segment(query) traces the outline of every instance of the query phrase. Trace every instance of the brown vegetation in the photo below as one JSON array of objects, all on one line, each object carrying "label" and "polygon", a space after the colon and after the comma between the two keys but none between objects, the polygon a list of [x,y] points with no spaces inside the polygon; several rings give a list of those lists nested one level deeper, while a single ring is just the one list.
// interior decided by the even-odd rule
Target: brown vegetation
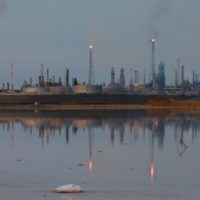
[{"label": "brown vegetation", "polygon": [[150,100],[145,103],[145,105],[155,106],[174,107],[200,107],[200,101],[199,99],[183,100],[167,99],[153,99],[155,100]]},{"label": "brown vegetation", "polygon": [[48,105],[46,104],[32,105],[34,104],[28,105],[30,104],[24,105],[0,105],[0,110],[129,110],[144,109],[156,113],[156,112],[163,113],[161,112],[166,113],[166,110],[170,110],[174,112],[181,111],[182,113],[185,112],[200,112],[200,100],[196,99],[190,100],[184,100],[164,99],[155,99],[147,101],[145,104],[91,104],[84,104],[62,105],[52,104]]}]

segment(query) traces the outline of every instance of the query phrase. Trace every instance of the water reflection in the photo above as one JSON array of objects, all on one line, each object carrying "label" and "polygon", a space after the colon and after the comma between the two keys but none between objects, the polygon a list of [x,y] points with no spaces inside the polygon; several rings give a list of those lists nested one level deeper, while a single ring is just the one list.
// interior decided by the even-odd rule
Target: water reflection
[{"label": "water reflection", "polygon": [[51,113],[44,114],[42,113],[29,113],[25,112],[17,113],[8,113],[6,112],[0,115],[0,126],[3,130],[7,130],[11,132],[13,137],[15,137],[15,126],[21,126],[24,132],[29,133],[32,135],[33,129],[37,130],[38,136],[44,139],[45,138],[48,145],[50,137],[56,134],[65,134],[66,141],[67,145],[70,141],[70,135],[73,134],[77,135],[80,130],[87,130],[89,137],[89,141],[93,141],[96,128],[97,129],[108,129],[110,134],[110,143],[114,144],[117,139],[119,139],[121,146],[125,144],[124,138],[127,133],[130,137],[129,142],[137,142],[138,138],[142,136],[144,140],[148,134],[151,133],[151,137],[152,149],[156,140],[159,148],[163,148],[165,142],[166,126],[170,128],[171,133],[174,134],[174,139],[177,144],[177,149],[179,156],[182,156],[189,146],[184,142],[184,138],[189,132],[192,140],[194,140],[198,135],[200,128],[200,116],[196,115],[190,116],[175,116],[165,117],[155,116],[153,117],[146,114],[140,115],[135,115],[123,117],[113,116],[105,116],[97,117],[93,116],[79,117],[71,115],[69,117],[67,113],[64,115],[51,115]]},{"label": "water reflection", "polygon": [[136,110],[128,112],[125,111],[121,112],[63,112],[50,112],[46,111],[40,112],[6,112],[0,111],[0,172],[1,196],[6,196],[11,194],[19,199],[30,199],[30,194],[34,194],[34,199],[44,199],[43,193],[49,199],[58,199],[62,197],[51,192],[51,189],[64,184],[72,183],[80,185],[86,192],[77,196],[64,195],[66,199],[74,198],[82,200],[85,199],[133,199],[199,199],[200,194],[199,189],[200,182],[199,178],[200,168],[199,150],[200,140],[199,136],[200,132],[200,114],[164,114],[159,111],[156,113]]},{"label": "water reflection", "polygon": [[93,168],[93,162],[92,155],[93,151],[94,139],[94,133],[91,129],[91,128],[88,129],[89,143],[89,160],[88,167],[91,172]]},{"label": "water reflection", "polygon": [[[174,139],[178,156],[182,157],[189,147],[188,140],[193,141],[198,137],[200,129],[200,116],[194,115],[158,116],[160,115],[153,116],[142,111],[138,111],[130,113],[110,113],[92,114],[88,113],[84,114],[70,113],[64,112],[60,113],[50,112],[40,112],[36,113],[32,112],[4,112],[0,114],[0,128],[6,130],[12,134],[12,150],[15,146],[16,128],[21,128],[26,133],[33,135],[35,132],[41,140],[42,148],[44,148],[44,144],[49,144],[50,140],[54,139],[55,135],[65,135],[65,141],[67,146],[70,142],[71,135],[77,136],[84,130],[88,135],[89,155],[88,166],[89,170],[93,170],[93,156],[95,137],[96,134],[102,131],[108,132],[111,146],[113,146],[118,142],[122,145],[132,144],[136,143],[141,139],[149,142],[149,150],[150,154],[149,171],[150,178],[154,180],[156,168],[154,158],[154,152],[155,146],[160,149],[164,149],[166,134],[174,135]],[[185,137],[187,137],[187,142],[185,141]]]}]

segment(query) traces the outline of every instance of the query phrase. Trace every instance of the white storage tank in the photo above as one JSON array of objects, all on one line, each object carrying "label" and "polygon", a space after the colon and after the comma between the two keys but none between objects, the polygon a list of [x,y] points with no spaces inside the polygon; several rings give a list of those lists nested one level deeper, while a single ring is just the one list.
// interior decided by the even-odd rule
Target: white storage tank
[{"label": "white storage tank", "polygon": [[48,93],[49,92],[49,88],[45,87],[30,86],[26,87],[25,86],[22,90],[22,92],[26,93],[35,94]]},{"label": "white storage tank", "polygon": [[77,94],[80,93],[91,94],[102,93],[102,86],[100,85],[84,85],[78,84],[80,85],[74,85],[73,88],[73,93]]}]

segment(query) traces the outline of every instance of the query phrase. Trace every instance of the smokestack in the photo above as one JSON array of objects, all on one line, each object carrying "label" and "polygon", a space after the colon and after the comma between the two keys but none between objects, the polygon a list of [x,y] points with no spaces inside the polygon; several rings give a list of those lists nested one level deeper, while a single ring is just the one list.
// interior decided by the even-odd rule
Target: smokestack
[{"label": "smokestack", "polygon": [[111,86],[114,86],[115,82],[115,72],[114,67],[112,67],[111,72]]},{"label": "smokestack", "polygon": [[143,81],[145,86],[146,82],[146,68],[144,66],[144,80]]},{"label": "smokestack", "polygon": [[41,63],[41,85],[44,85],[44,65],[45,64]]},{"label": "smokestack", "polygon": [[11,77],[10,81],[11,91],[15,90],[14,89],[14,65],[15,64],[11,63],[11,69],[10,74],[11,72],[10,77]]},{"label": "smokestack", "polygon": [[181,75],[180,70],[180,58],[178,58],[177,61],[177,85],[180,85],[180,73]]},{"label": "smokestack", "polygon": [[62,81],[60,76],[59,79],[58,85],[61,86],[62,85]]},{"label": "smokestack", "polygon": [[44,73],[44,65],[45,64],[41,63],[41,76],[45,75],[44,74],[43,71]]},{"label": "smokestack", "polygon": [[124,68],[121,68],[120,73],[120,84],[123,88],[125,85],[125,81]]},{"label": "smokestack", "polygon": [[65,81],[65,86],[69,86],[69,69],[66,68]]},{"label": "smokestack", "polygon": [[181,83],[183,87],[184,79],[184,65],[182,65],[181,68]]},{"label": "smokestack", "polygon": [[177,73],[178,75],[177,70],[176,68],[175,73],[175,85],[177,88],[178,84],[178,80],[177,75],[178,77]]},{"label": "smokestack", "polygon": [[134,83],[136,86],[139,82],[139,75],[137,70],[135,70],[134,73]]},{"label": "smokestack", "polygon": [[49,69],[47,67],[47,74],[46,81],[49,82]]},{"label": "smokestack", "polygon": [[134,84],[133,83],[132,74],[132,68],[130,69],[131,75],[131,80],[130,85]]},{"label": "smokestack", "polygon": [[193,78],[192,81],[194,85],[195,82],[195,70],[193,70]]},{"label": "smokestack", "polygon": [[7,91],[11,90],[10,89],[10,84],[11,83],[7,82]]}]

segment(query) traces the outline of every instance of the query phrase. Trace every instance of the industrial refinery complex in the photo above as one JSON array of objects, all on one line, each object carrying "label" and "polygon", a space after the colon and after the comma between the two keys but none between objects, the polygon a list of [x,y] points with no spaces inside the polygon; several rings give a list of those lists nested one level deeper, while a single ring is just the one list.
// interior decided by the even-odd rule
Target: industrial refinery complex
[{"label": "industrial refinery complex", "polygon": [[[93,48],[92,44],[89,47],[89,71],[88,82],[80,83],[78,78],[72,78],[72,82],[70,85],[69,78],[70,70],[66,69],[64,78],[59,77],[57,82],[55,76],[51,76],[48,68],[44,70],[44,64],[41,65],[41,73],[39,74],[37,83],[33,84],[31,78],[27,81],[25,81],[19,90],[14,89],[14,84],[12,80],[11,83],[3,84],[0,95],[0,104],[32,104],[36,105],[47,104],[60,104],[65,105],[80,104],[93,104],[97,105],[108,104],[145,104],[152,100],[172,100],[170,99],[178,100],[199,99],[200,95],[200,83],[198,80],[198,76],[193,70],[193,81],[186,80],[184,76],[184,66],[180,64],[180,58],[177,62],[177,68],[175,72],[175,84],[170,86],[166,85],[165,62],[160,62],[158,66],[158,70],[156,70],[155,59],[155,45],[156,39],[152,38],[150,41],[151,45],[151,60],[152,64],[151,69],[151,81],[146,82],[145,70],[144,75],[143,83],[139,82],[139,72],[131,69],[131,78],[128,85],[125,84],[126,80],[125,75],[124,68],[119,69],[121,70],[116,82],[116,76],[114,67],[111,68],[110,77],[110,84],[95,84],[94,77]],[[13,64],[12,66],[11,78],[13,76]]]},{"label": "industrial refinery complex", "polygon": [[[72,78],[72,83],[69,82],[69,76],[70,72],[69,69],[66,69],[64,78],[59,77],[58,81],[55,81],[55,76],[51,76],[48,68],[44,70],[44,64],[41,64],[41,72],[38,78],[38,82],[34,84],[32,82],[32,78],[24,82],[20,90],[15,90],[13,82],[7,84],[3,83],[2,87],[1,92],[5,93],[8,92],[14,92],[30,94],[41,94],[45,93],[54,94],[97,94],[102,93],[109,94],[119,94],[123,93],[140,94],[159,94],[163,93],[168,94],[177,94],[189,93],[193,92],[198,93],[200,88],[200,83],[198,80],[198,76],[193,70],[193,77],[192,81],[186,80],[184,76],[184,65],[180,65],[180,59],[177,59],[177,68],[175,71],[175,78],[174,85],[166,85],[165,62],[160,62],[157,69],[155,62],[155,43],[157,39],[153,38],[150,40],[151,44],[151,79],[148,83],[146,80],[146,75],[144,69],[143,82],[139,82],[140,79],[138,70],[134,70],[130,69],[131,73],[131,79],[127,81],[125,75],[124,68],[121,67],[119,77],[118,75],[116,79],[116,75],[114,67],[111,68],[110,77],[110,83],[106,85],[105,83],[100,85],[95,84],[94,75],[93,50],[93,46],[91,44],[89,47],[89,72],[88,81],[83,83],[79,83],[78,78]],[[128,81],[128,85],[124,84]]]}]

